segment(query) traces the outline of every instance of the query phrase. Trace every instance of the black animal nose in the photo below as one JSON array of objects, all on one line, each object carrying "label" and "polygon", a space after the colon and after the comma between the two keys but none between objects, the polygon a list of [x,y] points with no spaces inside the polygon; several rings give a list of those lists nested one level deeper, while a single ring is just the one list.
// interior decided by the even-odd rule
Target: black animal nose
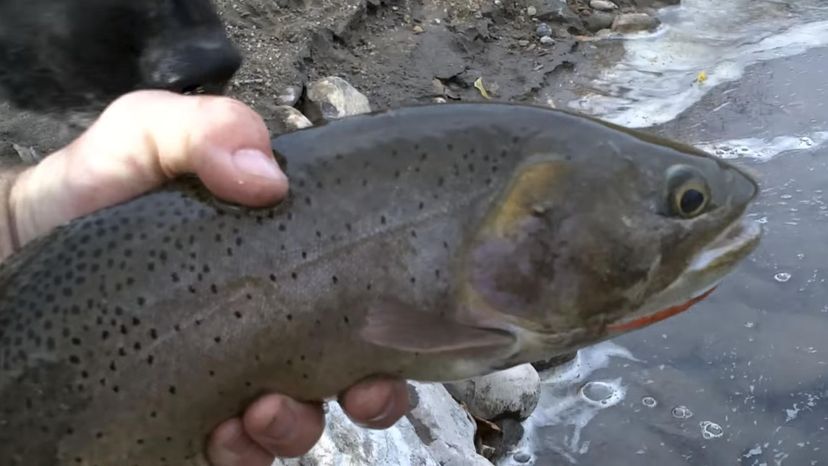
[{"label": "black animal nose", "polygon": [[241,66],[242,58],[235,46],[225,37],[211,38],[193,38],[178,42],[173,46],[151,51],[147,55],[145,74],[150,87],[164,89],[179,93],[196,93],[221,94],[232,77]]}]

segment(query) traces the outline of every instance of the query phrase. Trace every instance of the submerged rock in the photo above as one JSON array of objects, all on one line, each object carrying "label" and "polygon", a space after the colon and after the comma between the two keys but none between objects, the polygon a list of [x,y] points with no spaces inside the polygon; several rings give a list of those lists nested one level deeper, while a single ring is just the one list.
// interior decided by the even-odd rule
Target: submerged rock
[{"label": "submerged rock", "polygon": [[371,108],[367,97],[357,90],[341,77],[329,76],[312,82],[307,85],[301,108],[302,112],[314,123],[341,118],[346,116],[370,112]]},{"label": "submerged rock", "polygon": [[524,364],[502,371],[454,383],[446,384],[448,391],[459,401],[465,404],[471,414],[483,419],[492,420],[504,417],[514,417],[521,420],[527,418],[534,410],[537,405],[540,394],[540,379],[536,370],[529,364]]},{"label": "submerged rock", "polygon": [[645,13],[625,13],[617,16],[612,24],[612,30],[621,33],[627,33],[652,30],[659,26],[660,22],[658,19]]},{"label": "submerged rock", "polygon": [[392,428],[384,430],[370,430],[354,425],[336,403],[330,403],[327,418],[327,427],[321,439],[307,455],[293,459],[277,459],[272,466],[398,465],[403,466],[491,466],[490,462],[476,453],[473,439],[475,424],[467,412],[458,405],[442,385],[411,382],[408,386],[414,408]]}]

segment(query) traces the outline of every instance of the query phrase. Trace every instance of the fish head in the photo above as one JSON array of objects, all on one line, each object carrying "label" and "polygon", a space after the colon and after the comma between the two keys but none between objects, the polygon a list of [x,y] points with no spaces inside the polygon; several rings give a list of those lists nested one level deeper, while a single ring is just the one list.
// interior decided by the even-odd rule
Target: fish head
[{"label": "fish head", "polygon": [[479,325],[503,328],[545,347],[547,351],[567,352],[653,323],[686,309],[705,296],[757,246],[761,233],[759,225],[743,216],[759,190],[756,182],[747,172],[694,148],[633,131],[601,124],[597,137],[547,138],[540,135],[521,149],[530,153],[515,171],[510,181],[497,195],[464,259],[466,307]]}]

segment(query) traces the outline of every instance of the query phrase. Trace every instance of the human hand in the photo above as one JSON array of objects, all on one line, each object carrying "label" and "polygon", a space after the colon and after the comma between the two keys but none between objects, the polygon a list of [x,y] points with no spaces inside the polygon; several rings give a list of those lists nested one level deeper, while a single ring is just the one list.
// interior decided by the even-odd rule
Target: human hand
[{"label": "human hand", "polygon": [[[9,220],[0,226],[0,258],[4,258],[29,241],[72,219],[140,195],[181,174],[195,173],[215,195],[229,201],[252,206],[275,204],[287,194],[288,181],[272,157],[268,133],[263,121],[252,109],[237,101],[225,97],[207,96],[184,96],[161,91],[139,91],[123,96],[108,107],[91,127],[76,140],[33,167],[7,172],[0,183],[0,218]],[[319,403],[301,403],[279,394],[268,394],[253,402],[240,417],[227,420],[215,428],[208,441],[207,454],[214,466],[270,466],[274,456],[298,456],[308,451],[321,436],[324,426],[324,414]],[[353,421],[368,428],[386,428],[394,424],[408,408],[408,393],[404,382],[397,379],[375,378],[356,384],[341,395],[339,401]]]}]

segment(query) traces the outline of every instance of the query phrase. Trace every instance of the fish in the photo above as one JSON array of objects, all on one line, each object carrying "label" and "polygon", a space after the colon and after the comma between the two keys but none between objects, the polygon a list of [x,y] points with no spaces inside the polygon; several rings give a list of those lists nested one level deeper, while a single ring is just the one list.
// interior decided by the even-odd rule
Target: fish
[{"label": "fish", "polygon": [[456,381],[567,353],[645,326],[682,310],[717,286],[759,243],[762,228],[744,214],[758,193],[758,183],[744,170],[692,147],[571,112],[531,105],[489,102],[416,105],[349,117],[276,136],[271,145],[291,181],[289,196],[274,208],[248,208],[214,198],[196,178],[179,178],[152,192],[73,221],[36,240],[0,264],[0,464],[44,466],[205,465],[205,438],[218,423],[237,414],[260,394],[275,390],[301,400],[327,400],[364,377],[380,374],[427,382]]}]

